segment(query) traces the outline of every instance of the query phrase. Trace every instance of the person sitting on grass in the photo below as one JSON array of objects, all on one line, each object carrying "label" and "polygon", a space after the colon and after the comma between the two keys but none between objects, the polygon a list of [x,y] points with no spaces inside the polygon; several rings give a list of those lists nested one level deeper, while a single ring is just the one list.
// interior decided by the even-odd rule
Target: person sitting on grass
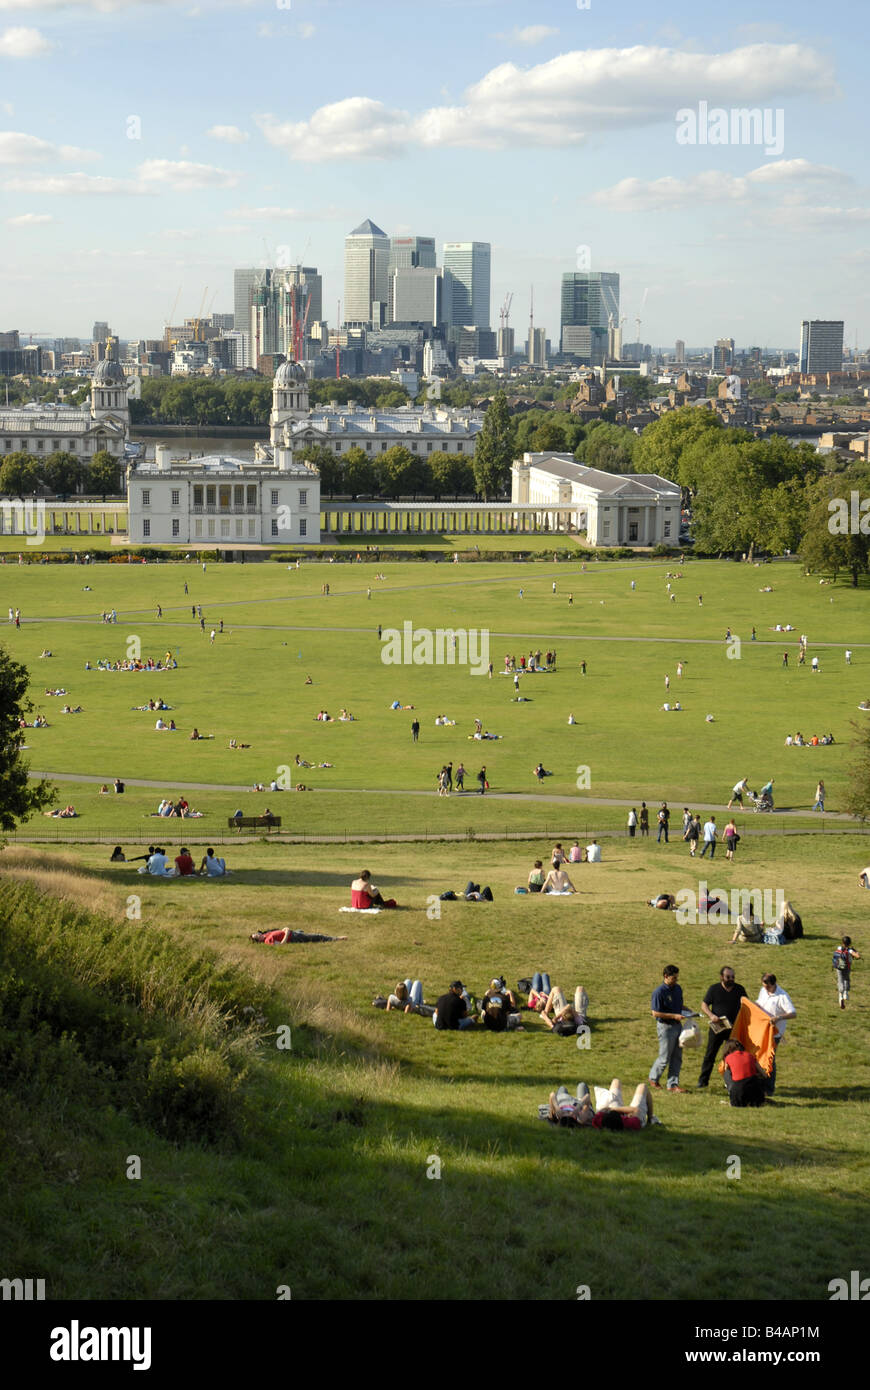
[{"label": "person sitting on grass", "polygon": [[179,855],[175,859],[176,876],[181,877],[185,877],[194,876],[196,871],[193,858],[191,856],[187,847],[181,847]]},{"label": "person sitting on grass", "polygon": [[482,998],[481,1003],[481,1014],[484,1028],[490,1031],[500,1032],[509,1030],[522,1031],[519,1011],[514,995],[507,987],[503,978],[496,978],[491,981],[491,985]]},{"label": "person sitting on grass", "polygon": [[255,942],[269,944],[319,943],[343,940],[348,940],[347,936],[332,937],[324,934],[314,934],[289,928],[251,933],[250,939]]},{"label": "person sitting on grass", "polygon": [[731,1106],[736,1108],[753,1107],[762,1107],[765,1102],[764,1084],[767,1075],[761,1069],[755,1056],[746,1050],[741,1043],[735,1040],[730,1040],[725,1045],[720,1066],[725,1086],[728,1091]]},{"label": "person sitting on grass", "polygon": [[385,900],[376,886],[371,883],[371,872],[365,868],[353,882],[351,886],[352,907],[362,910],[368,910],[373,907],[395,907],[396,903],[394,899]]},{"label": "person sitting on grass", "polygon": [[449,986],[448,991],[437,1000],[433,1017],[433,1026],[440,1031],[464,1030],[475,1026],[475,1019],[468,1014],[467,994],[461,981],[456,980]]},{"label": "person sitting on grass", "polygon": [[199,874],[212,878],[223,877],[229,873],[224,859],[216,856],[213,848],[209,847],[200,864]]},{"label": "person sitting on grass", "polygon": [[528,877],[527,886],[529,893],[540,893],[543,888],[545,880],[545,875],[543,870],[542,861],[538,860],[534,862],[534,866]]},{"label": "person sitting on grass", "polygon": [[166,855],[164,849],[158,846],[150,856],[145,864],[138,870],[139,874],[146,874],[152,876],[169,876],[170,871],[168,867]]},{"label": "person sitting on grass", "polygon": [[118,844],[114,849],[110,858],[110,863],[127,862],[122,847]]},{"label": "person sitting on grass", "polygon": [[621,1081],[615,1077],[608,1088],[595,1087],[595,1105],[593,1106],[588,1087],[582,1082],[578,1084],[576,1097],[571,1096],[566,1087],[561,1086],[551,1094],[549,1102],[549,1118],[556,1123],[601,1129],[637,1131],[655,1122],[652,1094],[647,1083],[638,1083],[629,1106],[623,1104]]},{"label": "person sitting on grass", "polygon": [[546,877],[542,890],[544,894],[569,894],[577,891],[566,871],[554,860],[553,865]]}]

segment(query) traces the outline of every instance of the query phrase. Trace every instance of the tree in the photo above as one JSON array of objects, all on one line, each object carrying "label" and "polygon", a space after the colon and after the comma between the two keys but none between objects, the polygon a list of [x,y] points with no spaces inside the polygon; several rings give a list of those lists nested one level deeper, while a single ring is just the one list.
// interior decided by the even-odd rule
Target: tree
[{"label": "tree", "polygon": [[445,451],[435,451],[428,459],[434,495],[437,499],[451,495],[457,497],[461,494],[473,493],[475,484],[473,471],[467,458],[463,456],[450,454]]},{"label": "tree", "polygon": [[805,530],[808,510],[807,483],[817,478],[823,463],[810,447],[794,448],[782,438],[759,440],[742,432],[728,429],[720,433],[713,445],[705,450],[700,443],[682,457],[680,483],[694,488],[693,532],[699,547],[708,551],[748,551],[750,558],[755,548],[777,551],[798,550]]},{"label": "tree", "polygon": [[633,455],[634,470],[639,473],[655,474],[675,482],[679,480],[680,459],[684,451],[701,436],[711,437],[708,432],[721,430],[723,426],[719,417],[712,409],[687,406],[667,413],[645,428],[639,438]]},{"label": "tree", "polygon": [[114,457],[106,450],[100,450],[94,454],[87,467],[86,485],[89,492],[100,494],[104,497],[108,494],[116,494],[121,491],[120,472],[120,461]]},{"label": "tree", "polygon": [[586,438],[580,446],[577,455],[583,463],[606,472],[621,474],[634,472],[633,457],[639,438],[631,429],[610,423],[596,421],[589,429]]},{"label": "tree", "polygon": [[481,431],[478,436],[472,465],[478,493],[485,500],[502,492],[509,481],[511,468],[515,455],[515,431],[508,409],[505,393],[499,392],[487,410]]},{"label": "tree", "polygon": [[353,497],[376,494],[378,487],[377,475],[370,456],[360,448],[354,445],[343,457],[343,487]]},{"label": "tree", "polygon": [[39,481],[35,458],[24,452],[16,452],[6,456],[0,468],[0,493],[8,495],[22,496],[32,493],[37,486]]},{"label": "tree", "polygon": [[14,661],[4,649],[0,647],[0,831],[7,832],[49,803],[53,799],[54,789],[48,782],[31,783],[20,750],[20,721],[33,708],[26,696],[30,675],[24,666]]},{"label": "tree", "polygon": [[799,554],[808,571],[829,573],[836,579],[842,569],[850,574],[853,587],[858,587],[859,576],[870,569],[870,515],[859,512],[853,519],[850,494],[854,490],[867,497],[868,474],[855,470],[821,478],[808,492],[809,509]]},{"label": "tree", "polygon": [[58,450],[48,455],[42,463],[40,470],[43,481],[52,492],[58,495],[67,495],[76,492],[86,476],[84,465],[72,454]]},{"label": "tree", "polygon": [[341,462],[332,450],[321,444],[308,444],[302,451],[301,456],[303,460],[312,464],[317,468],[320,475],[320,482],[321,494],[338,492],[342,490],[343,480]]},{"label": "tree", "polygon": [[419,462],[408,449],[400,445],[396,445],[380,454],[376,462],[376,473],[382,493],[392,498],[418,490],[420,482]]}]

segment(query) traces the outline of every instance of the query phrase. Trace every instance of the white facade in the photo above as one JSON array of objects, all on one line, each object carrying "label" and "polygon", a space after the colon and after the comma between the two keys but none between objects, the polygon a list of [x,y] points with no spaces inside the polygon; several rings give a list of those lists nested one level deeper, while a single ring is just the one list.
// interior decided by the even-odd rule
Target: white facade
[{"label": "white facade", "polygon": [[558,514],[553,525],[586,531],[589,545],[650,547],[659,544],[678,544],[681,512],[681,493],[678,485],[655,475],[613,475],[577,463],[569,453],[527,453],[512,465],[512,504],[539,506],[542,513]]},{"label": "white facade", "polygon": [[292,446],[284,445],[280,424],[307,411],[307,386],[302,366],[284,362],[275,376],[270,429],[273,447],[252,463],[221,454],[172,462],[169,448],[158,446],[155,459],[129,465],[127,476],[129,542],[229,549],[244,546],[271,546],[317,544],[320,540],[320,482],[317,470],[295,460]]},{"label": "white facade", "polygon": [[22,407],[0,407],[0,457],[17,452],[26,452],[37,458],[56,452],[68,452],[85,461],[103,449],[118,458],[123,457],[130,430],[127,381],[119,364],[110,359],[97,364],[92,380],[90,406],[77,408],[39,403]]}]

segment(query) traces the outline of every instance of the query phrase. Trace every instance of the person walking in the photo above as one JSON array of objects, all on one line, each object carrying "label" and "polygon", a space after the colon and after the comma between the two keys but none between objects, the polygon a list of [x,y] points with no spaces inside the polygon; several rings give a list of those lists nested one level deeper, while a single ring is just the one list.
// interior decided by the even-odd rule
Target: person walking
[{"label": "person walking", "polygon": [[744,987],[736,983],[734,968],[724,965],[719,972],[719,981],[708,989],[701,1004],[701,1010],[710,1022],[706,1047],[697,1084],[697,1089],[707,1089],[716,1057],[723,1044],[730,1039],[731,1031],[739,1013],[741,1000],[747,995]]},{"label": "person walking", "polygon": [[788,652],[784,651],[782,655],[782,667],[788,669]]},{"label": "person walking", "polygon": [[825,798],[825,785],[823,780],[820,778],[817,785],[815,802],[812,809],[824,812],[825,808],[824,804]]},{"label": "person walking", "polygon": [[666,844],[669,844],[669,826],[670,812],[665,802],[662,802],[657,818],[658,824],[657,843],[660,843],[663,837]]},{"label": "person walking", "polygon": [[682,678],[683,670],[683,661],[678,661],[676,670],[676,674],[678,678]]},{"label": "person walking", "polygon": [[690,857],[696,857],[697,846],[701,835],[701,828],[700,815],[696,812],[689,826],[686,835],[690,848]]},{"label": "person walking", "polygon": [[850,649],[846,649],[845,654],[845,660],[847,665],[851,665],[852,653]]},{"label": "person walking", "polygon": [[419,719],[415,718],[411,725],[412,739],[415,744],[418,740],[420,729]]},{"label": "person walking", "polygon": [[184,588],[184,592],[185,596],[188,596],[189,592],[188,585],[187,581],[185,581]]},{"label": "person walking", "polygon": [[515,672],[514,674],[513,681],[515,691],[518,695],[519,691],[519,674]]},{"label": "person walking", "polygon": [[668,674],[666,674],[665,679],[665,688],[667,692],[670,686],[670,678]]},{"label": "person walking", "polygon": [[833,960],[837,975],[838,995],[839,1007],[843,1011],[849,998],[852,961],[861,958],[860,953],[853,949],[850,936],[844,935],[841,939],[840,945],[834,953]]},{"label": "person walking", "polygon": [[477,775],[477,778],[480,794],[484,796],[487,784],[486,768],[484,764]]},{"label": "person walking", "polygon": [[703,833],[703,845],[700,857],[705,857],[708,847],[710,850],[711,861],[715,854],[717,828],[715,822],[715,816],[711,815],[710,819],[705,823]]},{"label": "person walking", "polygon": [[630,838],[635,838],[638,821],[637,810],[633,807],[629,812],[627,824],[628,832]]},{"label": "person walking", "polygon": [[684,1090],[678,1083],[684,1053],[679,1045],[684,1009],[682,990],[678,982],[679,968],[674,965],[666,965],[663,970],[663,982],[652,992],[650,1004],[652,1015],[656,1022],[658,1045],[658,1054],[649,1072],[649,1085],[655,1089],[662,1089],[659,1077],[667,1073],[667,1090],[681,1094]]},{"label": "person walking", "polygon": [[210,632],[210,644],[213,645],[215,640],[216,635],[216,631],[213,627]]},{"label": "person walking", "polygon": [[200,624],[201,632],[205,633],[205,620],[201,616],[200,620]]},{"label": "person walking", "polygon": [[817,656],[814,656],[811,661],[811,669],[812,673],[819,673],[819,660]]},{"label": "person walking", "polygon": [[688,807],[684,807],[682,821],[682,835],[684,840],[686,839],[688,830],[691,824],[693,817],[691,812]]},{"label": "person walking", "polygon": [[584,677],[587,672],[587,664],[585,660],[581,660],[580,667],[581,673]]},{"label": "person walking", "polygon": [[381,640],[382,638],[382,626],[379,622],[377,630],[378,639]]},{"label": "person walking", "polygon": [[775,1021],[774,1046],[774,1057],[770,1074],[765,1087],[767,1099],[772,1099],[775,1089],[777,1070],[776,1052],[784,1038],[787,1021],[794,1019],[796,1015],[795,1007],[785,990],[777,984],[777,976],[767,973],[762,976],[762,986],[756,1002]]},{"label": "person walking", "polygon": [[451,760],[446,766],[445,770],[446,772],[446,778],[449,795],[453,788],[453,765]]},{"label": "person walking", "polygon": [[466,771],[462,762],[461,761],[456,770],[455,785],[458,792],[464,791],[464,782]]},{"label": "person walking", "polygon": [[726,859],[733,861],[734,853],[736,845],[740,838],[733,817],[731,817],[726,825],[724,829],[723,836],[726,847]]},{"label": "person walking", "polygon": [[639,824],[642,838],[649,836],[649,812],[644,800],[641,805]]},{"label": "person walking", "polygon": [[156,618],[161,619],[163,615],[162,610],[162,606],[159,604],[157,605]]}]

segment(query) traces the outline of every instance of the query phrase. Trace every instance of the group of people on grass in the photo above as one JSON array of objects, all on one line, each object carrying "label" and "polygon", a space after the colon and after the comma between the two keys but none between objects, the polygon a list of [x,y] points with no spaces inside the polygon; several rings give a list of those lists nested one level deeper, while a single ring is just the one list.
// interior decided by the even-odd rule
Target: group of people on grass
[{"label": "group of people on grass", "polygon": [[[391,994],[374,998],[372,1006],[432,1018],[434,1027],[440,1031],[454,1031],[480,1027],[493,1032],[523,1031],[522,1009],[537,1013],[550,1030],[559,1035],[574,1035],[586,1029],[589,1000],[586,990],[579,984],[575,989],[573,1003],[569,1003],[560,987],[551,987],[549,974],[536,972],[530,980],[520,981],[516,992],[507,986],[504,976],[495,977],[479,1000],[458,980],[453,981],[434,1005],[425,1003],[422,981],[407,979],[397,983]],[[520,986],[526,987],[529,996],[526,1004],[519,1001]]]},{"label": "group of people on grass", "polygon": [[112,672],[123,671],[167,671],[177,669],[179,663],[168,650],[162,659],[149,658],[124,658],[114,662],[108,659],[98,659],[94,666],[86,659],[85,671],[96,670]]},{"label": "group of people on grass", "polygon": [[171,863],[164,847],[150,845],[147,854],[134,856],[129,859],[124,855],[122,846],[116,845],[110,857],[110,863],[136,863],[144,860],[137,872],[157,877],[171,877],[186,878],[196,876],[212,878],[224,877],[232,871],[227,869],[225,859],[216,855],[213,848],[209,847],[203,857],[197,870],[194,860],[186,846],[180,847],[179,853]]}]

